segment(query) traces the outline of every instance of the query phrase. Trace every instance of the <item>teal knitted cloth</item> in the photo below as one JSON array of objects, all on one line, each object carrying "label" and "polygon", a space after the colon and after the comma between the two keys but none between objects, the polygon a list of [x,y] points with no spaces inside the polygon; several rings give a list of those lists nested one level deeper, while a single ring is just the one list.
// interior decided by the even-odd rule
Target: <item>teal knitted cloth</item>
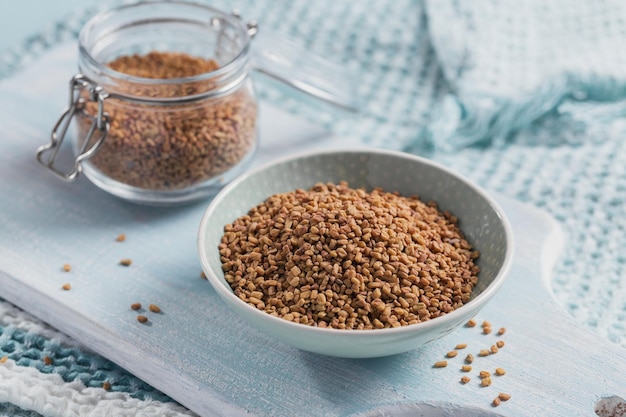
[{"label": "teal knitted cloth", "polygon": [[[479,0],[470,2],[427,1],[430,38],[451,93],[446,96],[429,123],[428,136],[439,148],[449,150],[473,144],[502,143],[515,138],[521,130],[530,130],[538,143],[550,142],[549,135],[560,142],[573,144],[588,140],[587,125],[600,114],[585,117],[590,106],[575,107],[570,104],[581,102],[596,103],[624,100],[626,88],[623,68],[626,63],[626,55],[620,45],[624,38],[624,4],[620,2],[584,2],[564,0],[548,2],[533,1],[523,2],[513,7],[506,1]],[[624,110],[620,108],[606,108],[601,111],[614,119]]]},{"label": "teal knitted cloth", "polygon": [[[357,138],[366,144],[421,153],[459,172],[485,187],[533,204],[548,211],[560,222],[569,238],[564,255],[553,276],[552,287],[560,304],[576,319],[607,340],[626,347],[626,253],[626,145],[623,139],[626,127],[626,3],[617,0],[592,2],[567,0],[512,2],[493,0],[458,1],[450,0],[386,0],[351,2],[320,0],[239,1],[213,0],[211,4],[226,11],[236,6],[246,18],[257,18],[261,28],[286,37],[355,71],[361,111],[358,115],[328,114],[302,105],[296,98],[259,82],[260,94],[265,100],[331,128],[339,136]],[[88,387],[100,387],[103,381],[112,381],[112,391],[126,394],[138,401],[169,402],[168,398],[116,366],[6,303],[0,303],[0,355],[43,374],[56,374],[67,384],[77,381]],[[62,41],[72,40],[88,17],[112,4],[107,2],[96,9],[79,11],[12,50],[0,54],[0,76],[7,77]],[[8,403],[0,404],[0,415],[60,415],[40,404],[23,402],[37,414]],[[168,408],[170,415],[187,414],[183,409]],[[44,356],[55,356],[55,366],[46,365]]]}]

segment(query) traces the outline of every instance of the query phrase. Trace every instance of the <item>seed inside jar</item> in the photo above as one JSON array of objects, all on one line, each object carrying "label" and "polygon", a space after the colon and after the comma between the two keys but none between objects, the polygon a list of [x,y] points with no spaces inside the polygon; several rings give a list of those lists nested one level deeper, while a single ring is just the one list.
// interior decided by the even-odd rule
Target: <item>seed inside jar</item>
[{"label": "seed inside jar", "polygon": [[[218,88],[214,79],[189,81],[179,83],[165,82],[174,79],[189,80],[189,78],[217,70],[219,66],[215,60],[192,56],[182,53],[153,51],[145,55],[122,55],[106,65],[112,69],[127,75],[149,79],[165,80],[161,83],[119,82],[107,92],[113,94],[104,101],[104,109],[110,120],[108,134],[104,142],[89,162],[106,176],[127,185],[150,190],[165,191],[182,189],[212,179],[234,167],[252,151],[256,136],[257,105],[247,81],[229,93],[215,98],[194,100],[186,104],[172,104],[162,105],[164,101],[201,95]],[[83,113],[79,114],[79,146],[83,144],[97,114],[97,102],[89,101],[85,95],[86,103]],[[155,100],[155,104],[133,102],[129,97],[150,98]]]},{"label": "seed inside jar", "polygon": [[479,269],[473,262],[479,255],[464,238],[455,218],[449,213],[440,211],[434,202],[425,203],[416,197],[405,197],[378,188],[371,191],[350,188],[346,182],[336,184],[317,184],[309,190],[298,190],[272,196],[224,228],[224,232],[219,248],[225,278],[240,299],[269,314],[306,325],[344,329],[372,329],[403,326],[423,322],[449,313],[469,300]]}]

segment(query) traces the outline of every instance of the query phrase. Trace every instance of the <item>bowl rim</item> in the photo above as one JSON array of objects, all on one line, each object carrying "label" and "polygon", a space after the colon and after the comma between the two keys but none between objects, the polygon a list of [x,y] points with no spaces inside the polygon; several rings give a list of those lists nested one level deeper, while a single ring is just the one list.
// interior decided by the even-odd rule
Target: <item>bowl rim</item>
[{"label": "bowl rim", "polygon": [[[267,162],[242,174],[223,188],[211,201],[203,214],[198,228],[197,247],[202,267],[208,281],[221,298],[232,300],[243,308],[247,307],[253,316],[279,327],[299,332],[303,331],[322,336],[334,335],[359,339],[372,337],[373,335],[398,337],[404,335],[409,335],[417,331],[427,332],[453,324],[464,316],[472,309],[477,311],[496,294],[507,276],[512,264],[514,252],[514,236],[512,227],[505,213],[497,202],[479,186],[468,179],[438,163],[423,157],[405,152],[375,148],[365,146],[363,147],[339,148],[298,152]],[[392,328],[374,329],[341,329],[312,326],[283,319],[253,307],[236,296],[224,278],[213,274],[207,256],[208,243],[205,238],[209,220],[223,199],[247,179],[273,167],[292,161],[326,155],[351,154],[365,154],[382,155],[411,160],[440,170],[456,178],[484,198],[493,209],[502,223],[507,242],[507,246],[501,268],[490,284],[470,301],[449,313],[424,322]]]}]

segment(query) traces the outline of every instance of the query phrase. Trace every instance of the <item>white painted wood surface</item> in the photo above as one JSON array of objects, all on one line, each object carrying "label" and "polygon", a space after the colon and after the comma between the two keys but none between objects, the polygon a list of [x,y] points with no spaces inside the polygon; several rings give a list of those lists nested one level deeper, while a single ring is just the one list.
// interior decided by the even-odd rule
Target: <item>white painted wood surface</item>
[{"label": "white painted wood surface", "polygon": [[[216,296],[206,281],[201,280],[195,245],[196,230],[206,203],[175,209],[147,208],[124,203],[96,189],[83,178],[75,184],[62,183],[35,164],[34,149],[47,140],[50,127],[65,102],[64,91],[74,49],[67,47],[48,53],[43,62],[11,81],[0,83],[0,126],[3,148],[0,159],[0,296],[27,310],[124,367],[201,415],[320,416],[368,415],[527,416],[594,416],[594,404],[602,398],[616,395],[626,399],[626,351],[594,335],[564,314],[549,292],[549,274],[565,241],[556,223],[543,212],[498,196],[515,230],[517,252],[512,272],[505,285],[476,319],[490,321],[494,329],[508,328],[504,336],[482,335],[479,328],[464,328],[417,351],[391,357],[368,360],[349,360],[313,355],[277,343],[237,320]],[[266,120],[264,131],[276,136],[286,124],[298,138],[320,136],[318,129],[269,110],[272,120]],[[150,319],[149,326],[136,322],[130,303],[159,304],[163,314],[145,313]],[[289,147],[278,139],[263,146],[260,160],[303,146],[291,142]],[[461,364],[466,352],[476,355],[470,384],[459,384]],[[508,374],[494,378],[491,387],[479,387],[478,370],[491,370],[502,366]],[[459,343],[469,344],[445,369],[435,369],[431,366]],[[497,354],[482,358],[476,354],[501,339],[507,343]],[[510,393],[512,399],[493,409],[490,403],[500,391]],[[308,146],[332,146],[340,140],[319,138]],[[118,265],[121,258],[132,258],[133,264],[128,268]],[[127,234],[127,242],[114,242],[119,233]],[[61,271],[64,262],[74,266],[70,273]],[[60,289],[65,282],[73,284],[71,292]]]}]

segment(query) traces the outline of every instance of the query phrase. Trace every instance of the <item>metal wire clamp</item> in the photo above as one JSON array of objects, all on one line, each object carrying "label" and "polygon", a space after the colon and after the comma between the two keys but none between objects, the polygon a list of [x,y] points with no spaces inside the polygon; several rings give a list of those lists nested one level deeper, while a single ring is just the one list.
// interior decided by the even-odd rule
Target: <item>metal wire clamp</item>
[{"label": "metal wire clamp", "polygon": [[[70,81],[69,96],[69,104],[55,124],[52,131],[50,143],[38,147],[36,155],[37,161],[62,179],[69,182],[75,180],[82,170],[81,162],[93,156],[100,147],[106,138],[110,127],[110,118],[104,110],[104,102],[108,95],[103,89],[81,74],[75,74]],[[68,172],[64,172],[55,166],[56,159],[73,117],[81,112],[81,116],[86,116],[93,119],[82,145],[78,150],[73,162],[73,168]],[[98,102],[96,117],[84,111],[86,101]],[[88,95],[80,94],[83,90],[87,91]],[[97,131],[99,137],[95,136]]]}]

